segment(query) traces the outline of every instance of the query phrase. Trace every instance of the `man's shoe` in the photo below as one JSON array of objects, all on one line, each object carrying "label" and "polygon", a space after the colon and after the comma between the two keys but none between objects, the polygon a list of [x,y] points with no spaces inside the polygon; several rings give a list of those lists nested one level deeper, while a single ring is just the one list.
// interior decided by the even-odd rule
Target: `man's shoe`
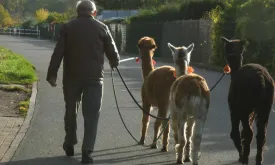
[{"label": "man's shoe", "polygon": [[86,153],[88,152],[84,152],[83,154],[82,152],[82,158],[81,163],[84,164],[93,164],[93,160],[90,154],[90,152]]},{"label": "man's shoe", "polygon": [[66,145],[68,144],[63,143],[63,149],[65,152],[67,157],[68,156],[74,156],[74,146]]}]

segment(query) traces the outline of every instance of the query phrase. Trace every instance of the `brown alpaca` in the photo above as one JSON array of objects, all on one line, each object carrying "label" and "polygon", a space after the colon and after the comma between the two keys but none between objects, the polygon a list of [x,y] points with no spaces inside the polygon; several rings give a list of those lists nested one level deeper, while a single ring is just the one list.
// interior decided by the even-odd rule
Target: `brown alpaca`
[{"label": "brown alpaca", "polygon": [[[267,69],[261,65],[252,63],[243,65],[243,54],[245,50],[244,47],[245,44],[243,40],[230,40],[224,37],[221,37],[224,43],[225,57],[227,62],[231,69],[231,79],[228,97],[228,101],[230,112],[232,129],[230,135],[239,154],[239,162],[246,165],[249,163],[250,148],[253,138],[253,123],[256,119],[257,132],[256,136],[257,144],[256,165],[262,165],[263,161],[263,155],[264,147],[266,140],[267,129],[269,118],[273,103],[274,97],[274,81]],[[240,133],[239,126],[241,122],[243,129]]]},{"label": "brown alpaca", "polygon": [[[194,165],[198,165],[198,158],[203,131],[204,126],[206,119],[209,107],[210,101],[210,91],[208,87],[207,83],[205,79],[199,75],[192,73],[188,74],[188,70],[192,49],[193,51],[194,44],[192,44],[186,48],[185,46],[179,47],[175,47],[168,42],[168,46],[171,50],[175,64],[177,78],[172,85],[170,93],[170,107],[172,122],[172,128],[174,132],[174,136],[178,138],[178,142],[176,146],[177,158],[177,164],[182,164],[183,162],[187,162],[191,161]],[[191,141],[191,147],[189,148]],[[189,149],[191,151],[189,154]]]},{"label": "brown alpaca", "polygon": [[[153,38],[148,37],[144,37],[139,40],[138,45],[139,50],[142,62],[142,69],[144,82],[143,84],[141,93],[142,97],[143,107],[144,111],[149,112],[149,114],[152,107],[158,107],[158,117],[162,118],[166,118],[168,110],[169,102],[169,96],[170,88],[172,84],[175,80],[173,73],[176,72],[174,68],[170,66],[164,66],[154,69],[154,66],[152,62],[152,58],[154,54],[154,52],[157,47],[155,42]],[[145,139],[150,119],[149,115],[143,112],[142,123],[142,133],[140,141],[140,144],[144,144]],[[163,120],[157,118],[154,127],[154,135],[153,142],[150,148],[157,148],[157,143],[155,142],[157,138],[159,133],[159,129],[163,122]],[[161,151],[166,152],[168,151],[169,137],[169,123],[163,134],[163,147]],[[162,126],[166,126],[166,121],[165,124]]]}]

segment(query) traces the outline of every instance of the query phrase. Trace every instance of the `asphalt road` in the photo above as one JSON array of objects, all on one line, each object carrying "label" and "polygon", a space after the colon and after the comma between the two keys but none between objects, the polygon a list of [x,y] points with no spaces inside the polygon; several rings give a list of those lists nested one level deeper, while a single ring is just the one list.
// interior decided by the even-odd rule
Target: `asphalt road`
[{"label": "asphalt road", "polygon": [[[76,146],[76,155],[73,159],[65,157],[61,146],[62,146],[64,135],[63,115],[64,117],[64,104],[62,92],[61,79],[62,67],[59,72],[58,88],[52,88],[45,82],[47,67],[55,44],[49,41],[18,37],[0,36],[0,45],[7,47],[18,53],[22,54],[34,64],[40,79],[36,104],[36,109],[29,129],[24,139],[21,143],[10,164],[11,165],[78,165],[81,158],[81,152],[80,152],[83,134],[83,119],[81,109],[78,116],[78,132],[79,142]],[[121,122],[116,109],[112,90],[110,74],[108,63],[106,60],[106,67],[104,85],[104,98],[97,139],[94,155],[95,164],[100,165],[106,164],[123,165],[154,165],[175,164],[175,153],[173,149],[174,144],[172,132],[170,136],[170,145],[168,153],[160,153],[161,145],[159,144],[159,149],[151,149],[136,145],[135,141],[128,135]],[[227,99],[229,83],[229,76],[226,76],[211,94],[211,100],[210,109],[204,131],[202,143],[200,165],[232,165],[237,164],[237,152],[229,136],[230,130],[231,129]],[[141,112],[129,96],[117,74],[115,74],[116,87],[120,106],[127,125],[137,139],[140,137],[141,116]],[[133,61],[129,61],[120,65],[121,72],[135,97],[140,101],[140,88],[142,83],[140,66]],[[271,113],[268,130],[266,150],[264,154],[264,165],[275,165],[275,113]],[[210,88],[219,79],[221,73],[195,68],[195,71],[205,77]],[[152,142],[153,128],[154,119],[151,119],[148,134],[146,141],[147,144]],[[250,164],[254,164],[256,147],[254,138],[250,158]],[[157,67],[165,64],[173,65],[157,61]],[[123,55],[122,58],[127,58]]]}]

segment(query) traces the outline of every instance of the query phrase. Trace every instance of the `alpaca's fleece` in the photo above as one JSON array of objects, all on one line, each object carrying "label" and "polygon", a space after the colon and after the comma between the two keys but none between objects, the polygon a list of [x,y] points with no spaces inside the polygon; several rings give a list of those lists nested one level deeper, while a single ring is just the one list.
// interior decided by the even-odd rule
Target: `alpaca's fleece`
[{"label": "alpaca's fleece", "polygon": [[[244,41],[240,40],[229,40],[222,36],[222,40],[224,41],[225,55],[227,61],[231,69],[231,80],[228,97],[228,102],[230,111],[231,123],[231,131],[230,136],[233,141],[236,148],[239,154],[239,161],[243,164],[248,164],[249,162],[250,148],[253,137],[253,130],[252,124],[256,118],[257,134],[256,136],[257,140],[257,146],[256,165],[262,165],[263,159],[263,148],[265,144],[266,140],[267,127],[270,113],[272,108],[274,97],[274,82],[271,76],[265,67],[258,64],[250,64],[242,65],[243,60],[244,46]],[[239,126],[242,122],[243,129],[240,133]]]},{"label": "alpaca's fleece", "polygon": [[[139,40],[137,47],[138,46],[142,62],[141,67],[142,65],[142,73],[144,81],[141,91],[142,100],[143,106],[143,110],[144,110],[142,120],[142,129],[141,134],[140,144],[144,144],[145,139],[149,123],[150,117],[147,113],[150,113],[152,106],[158,107],[158,117],[162,118],[166,118],[168,110],[169,102],[169,94],[170,88],[172,84],[175,80],[174,74],[175,70],[173,67],[167,66],[163,66],[155,69],[153,64],[152,59],[154,52],[157,47],[155,42],[153,38],[148,37],[144,37]],[[167,152],[168,150],[170,125],[168,121],[168,125],[163,133],[162,145],[163,145],[162,151]],[[159,129],[163,122],[163,120],[157,119],[154,126],[154,135],[153,142],[150,148],[157,148],[157,144],[156,140],[159,134]]]},{"label": "alpaca's fleece", "polygon": [[[199,155],[204,126],[207,117],[210,101],[210,91],[208,87],[207,83],[204,78],[199,75],[195,74],[189,74],[178,77],[172,85],[170,93],[170,108],[172,119],[172,127],[174,131],[174,136],[178,136],[178,143],[176,146],[177,159],[177,163],[188,162],[190,159],[193,165],[198,165]],[[190,142],[191,146],[189,148]]]},{"label": "alpaca's fleece", "polygon": [[207,110],[209,108],[210,98],[210,92],[206,82],[204,78],[202,76],[192,73],[194,74],[190,74],[179,77],[173,85],[173,86],[171,89],[172,97],[174,94],[174,99],[173,99],[177,108],[182,108],[183,106],[182,102],[184,98],[191,99],[189,98],[198,96],[204,98],[206,101]]},{"label": "alpaca's fleece", "polygon": [[147,99],[149,100],[152,105],[153,106],[157,106],[159,102],[163,102],[168,103],[169,98],[169,94],[172,83],[174,82],[176,78],[174,76],[175,69],[173,67],[169,66],[163,66],[156,69],[151,72],[150,73],[147,78],[144,82],[144,88]]}]

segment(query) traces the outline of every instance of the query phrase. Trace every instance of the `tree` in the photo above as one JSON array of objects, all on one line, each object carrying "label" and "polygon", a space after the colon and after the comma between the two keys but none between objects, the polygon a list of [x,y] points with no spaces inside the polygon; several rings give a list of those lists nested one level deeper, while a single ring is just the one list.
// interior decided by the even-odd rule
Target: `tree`
[{"label": "tree", "polygon": [[9,13],[4,7],[1,3],[0,6],[0,27],[4,27],[11,26],[13,23],[13,21]]},{"label": "tree", "polygon": [[47,19],[49,15],[49,14],[48,10],[42,8],[37,10],[36,9],[35,16],[35,17],[38,22],[39,23],[44,21],[47,20]]}]

